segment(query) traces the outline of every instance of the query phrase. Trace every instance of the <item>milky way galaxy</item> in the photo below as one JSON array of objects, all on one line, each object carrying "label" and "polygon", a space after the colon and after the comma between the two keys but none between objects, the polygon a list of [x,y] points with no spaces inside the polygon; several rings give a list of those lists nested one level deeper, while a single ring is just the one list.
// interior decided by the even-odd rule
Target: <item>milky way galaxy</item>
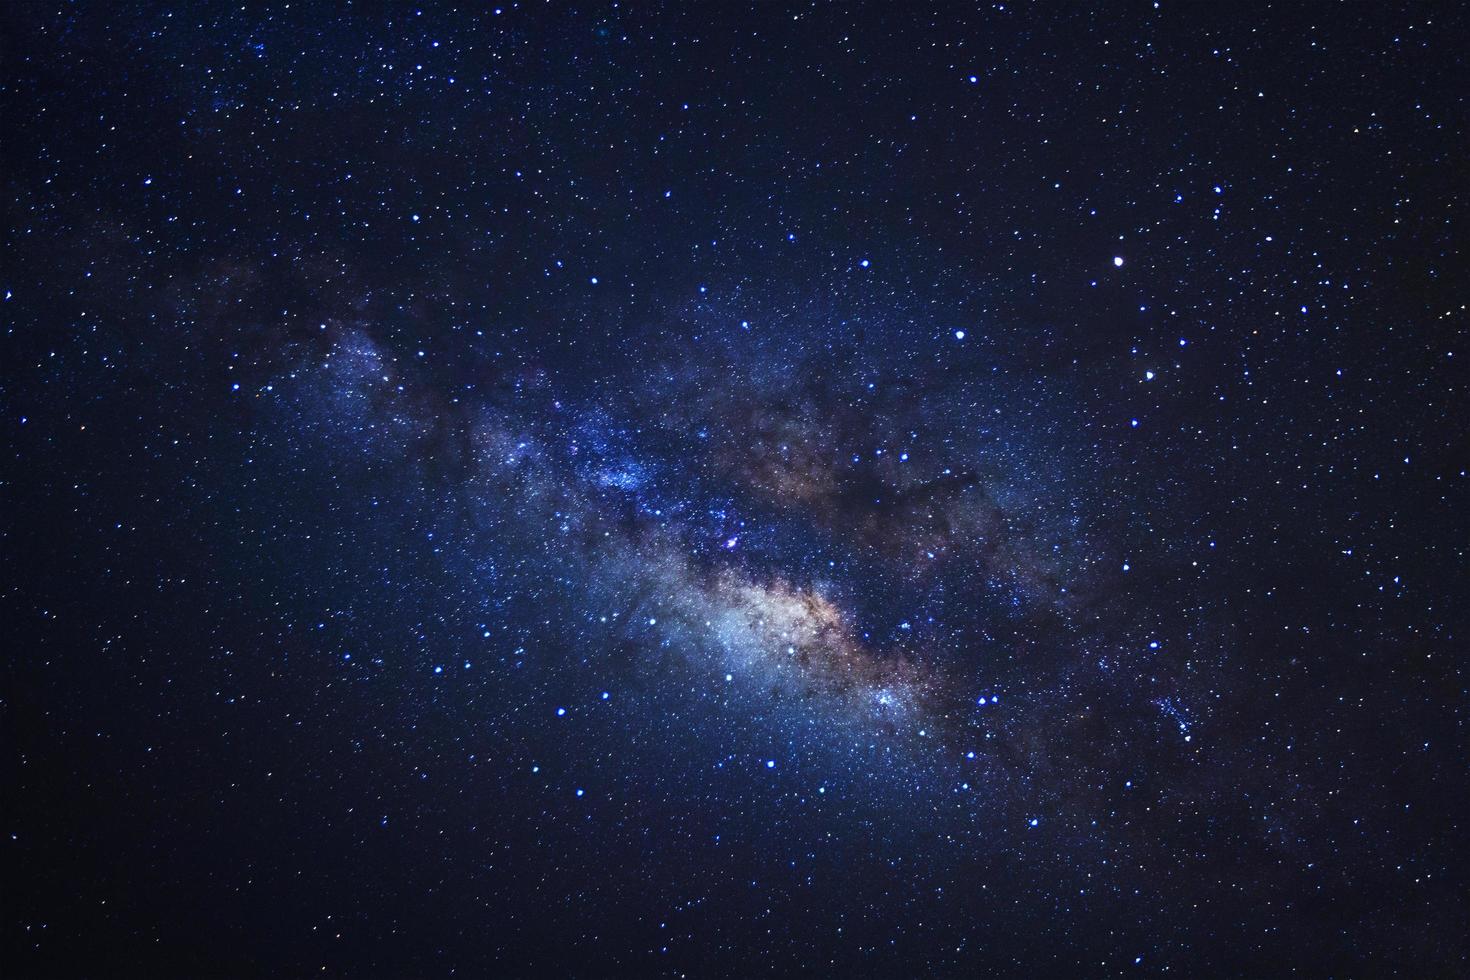
[{"label": "milky way galaxy", "polygon": [[5,428],[2,622],[11,641],[0,708],[6,859],[0,973],[7,977],[1465,976],[1470,966],[1465,840],[1467,563],[1464,180],[1466,25],[1447,11],[1396,5],[1063,8],[727,4],[254,9],[202,3],[21,6],[1,33],[7,240],[0,276],[0,422]]}]

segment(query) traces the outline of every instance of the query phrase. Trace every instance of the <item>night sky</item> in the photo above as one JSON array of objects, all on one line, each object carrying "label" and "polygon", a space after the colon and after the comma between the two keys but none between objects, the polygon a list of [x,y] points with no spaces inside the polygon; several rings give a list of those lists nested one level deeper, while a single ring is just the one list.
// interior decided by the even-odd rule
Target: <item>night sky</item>
[{"label": "night sky", "polygon": [[1469,239],[1470,25],[1454,3],[1030,5],[517,3],[408,6],[19,2],[3,13],[3,332],[0,336],[3,956],[6,977],[874,976],[1460,977],[1470,973],[1470,714]]}]

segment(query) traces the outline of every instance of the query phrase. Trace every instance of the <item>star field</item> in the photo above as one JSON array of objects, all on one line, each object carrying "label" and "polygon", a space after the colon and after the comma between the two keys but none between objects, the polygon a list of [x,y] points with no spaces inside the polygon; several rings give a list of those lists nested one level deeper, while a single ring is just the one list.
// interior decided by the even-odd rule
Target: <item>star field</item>
[{"label": "star field", "polygon": [[3,488],[3,974],[17,977],[128,976],[1462,976],[1470,967],[1470,879],[1465,858],[1467,554],[1467,24],[1446,4],[1243,5],[561,4],[487,6],[20,5],[0,31],[6,224],[0,357]]}]

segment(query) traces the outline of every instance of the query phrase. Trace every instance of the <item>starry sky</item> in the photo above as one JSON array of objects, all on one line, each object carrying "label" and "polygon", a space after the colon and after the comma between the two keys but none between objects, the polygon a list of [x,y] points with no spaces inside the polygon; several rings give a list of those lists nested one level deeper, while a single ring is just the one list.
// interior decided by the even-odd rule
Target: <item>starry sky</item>
[{"label": "starry sky", "polygon": [[1466,311],[1470,30],[1454,4],[570,4],[90,4],[26,1],[6,11],[0,77],[5,225],[0,334],[3,904],[3,971],[8,977],[141,976],[1464,976],[1470,969],[1466,640],[1470,614]]}]

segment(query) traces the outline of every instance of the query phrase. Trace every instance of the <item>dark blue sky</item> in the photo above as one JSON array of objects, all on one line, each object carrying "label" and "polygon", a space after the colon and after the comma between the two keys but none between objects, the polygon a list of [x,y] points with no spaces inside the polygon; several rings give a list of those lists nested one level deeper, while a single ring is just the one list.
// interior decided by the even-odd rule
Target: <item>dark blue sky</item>
[{"label": "dark blue sky", "polygon": [[1093,11],[1031,5],[533,4],[496,8],[21,4],[0,32],[6,225],[0,413],[5,439],[0,609],[9,638],[3,691],[4,973],[29,976],[1454,976],[1466,971],[1466,449],[1466,23],[1444,4],[1120,4]]}]

